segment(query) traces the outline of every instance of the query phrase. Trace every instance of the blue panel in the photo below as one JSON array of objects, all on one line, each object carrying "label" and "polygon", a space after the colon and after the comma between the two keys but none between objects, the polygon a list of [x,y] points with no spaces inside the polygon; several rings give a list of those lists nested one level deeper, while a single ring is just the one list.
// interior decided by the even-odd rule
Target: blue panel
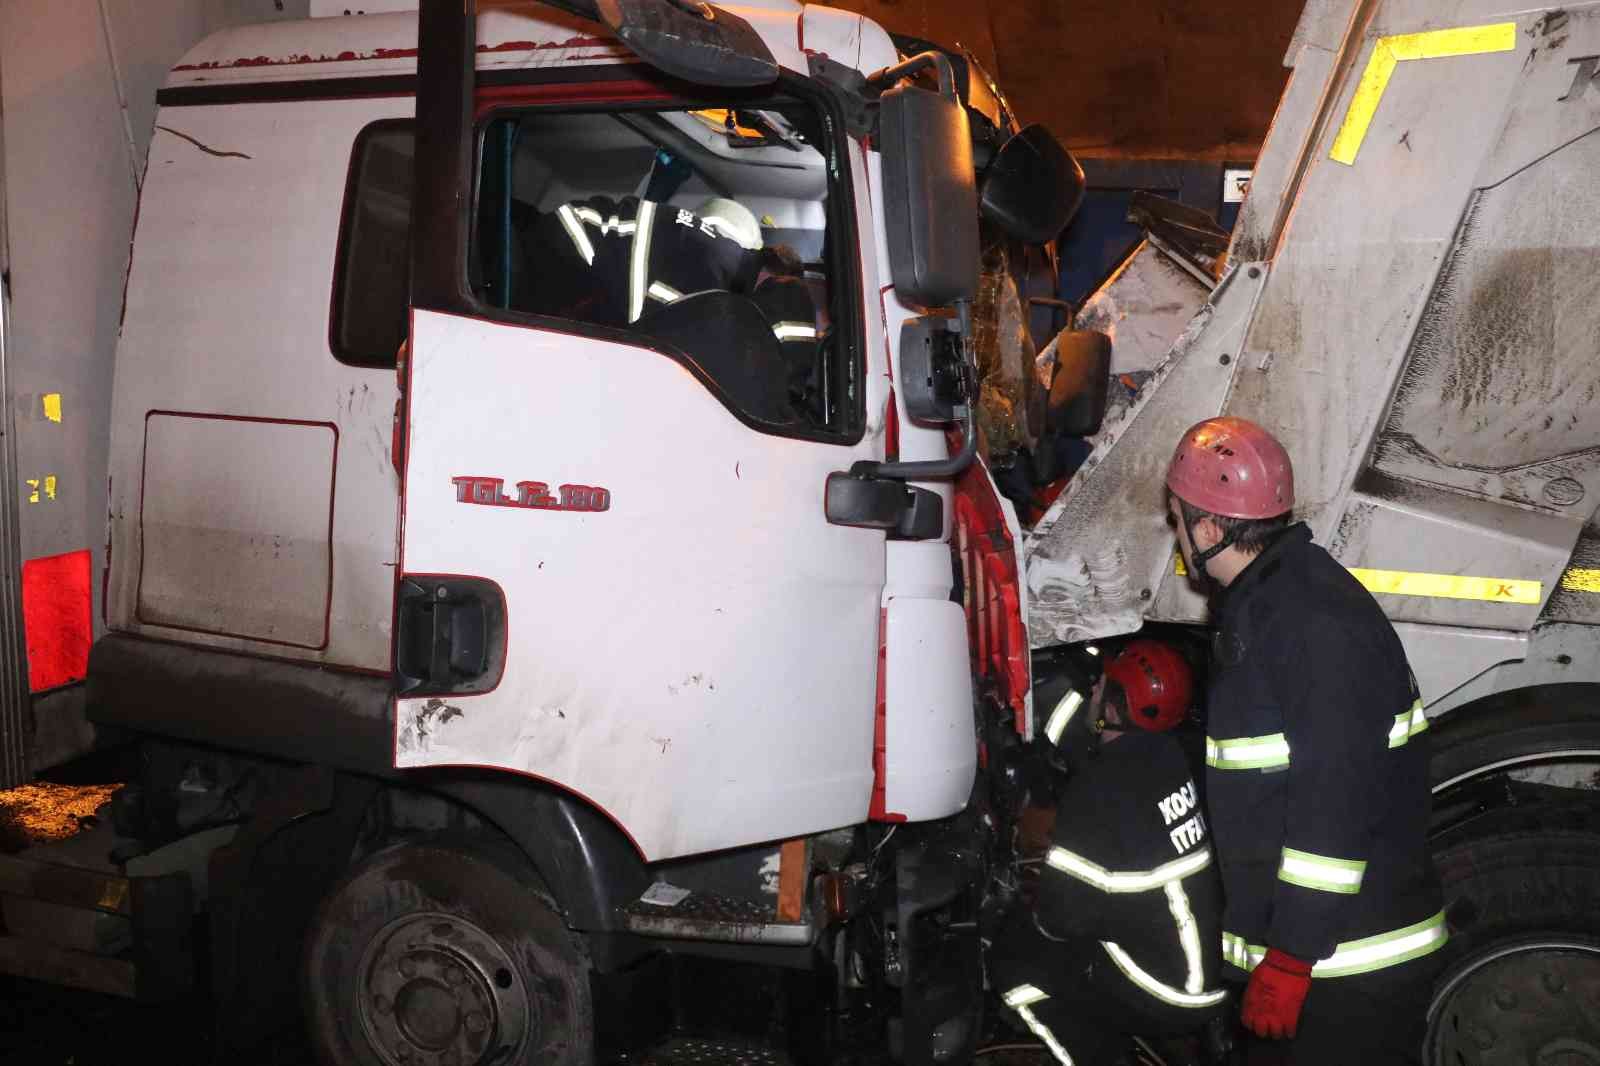
[{"label": "blue panel", "polygon": [[[1125,218],[1134,189],[1091,189],[1087,191],[1083,204],[1060,243],[1061,271],[1060,298],[1077,304],[1086,299],[1142,239],[1142,230]],[[1177,189],[1150,189],[1158,195],[1175,196]]]}]

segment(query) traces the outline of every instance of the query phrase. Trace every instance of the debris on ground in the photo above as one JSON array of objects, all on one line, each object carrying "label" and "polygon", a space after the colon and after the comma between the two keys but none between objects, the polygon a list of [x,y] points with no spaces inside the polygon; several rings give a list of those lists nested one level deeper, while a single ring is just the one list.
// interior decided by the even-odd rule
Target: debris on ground
[{"label": "debris on ground", "polygon": [[68,839],[93,822],[97,812],[122,787],[121,783],[74,785],[35,782],[0,791],[0,853],[12,853],[35,845]]}]

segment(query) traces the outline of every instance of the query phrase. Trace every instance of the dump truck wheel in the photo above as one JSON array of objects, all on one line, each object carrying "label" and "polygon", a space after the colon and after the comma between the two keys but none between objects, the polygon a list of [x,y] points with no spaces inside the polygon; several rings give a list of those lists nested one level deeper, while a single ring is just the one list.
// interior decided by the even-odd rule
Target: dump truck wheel
[{"label": "dump truck wheel", "polygon": [[361,863],[323,902],[309,938],[305,972],[306,1007],[312,1044],[324,1061],[339,1066],[470,1066],[478,1063],[578,1065],[592,1060],[593,1024],[587,969],[576,942],[526,863],[511,849],[490,841],[456,837],[403,844],[382,850]]},{"label": "dump truck wheel", "polygon": [[1430,1066],[1486,1066],[1526,1062],[1600,1066],[1600,835],[1590,831],[1541,828],[1532,824],[1461,840],[1435,854],[1452,928],[1452,942],[1429,1011],[1425,1061]]},{"label": "dump truck wheel", "polygon": [[1600,1002],[1600,941],[1555,932],[1497,942],[1458,959],[1438,985],[1430,1011],[1424,1061],[1430,1066],[1493,1066],[1500,1063],[1548,1063],[1575,1066],[1600,1065],[1600,1023],[1595,1014]]}]

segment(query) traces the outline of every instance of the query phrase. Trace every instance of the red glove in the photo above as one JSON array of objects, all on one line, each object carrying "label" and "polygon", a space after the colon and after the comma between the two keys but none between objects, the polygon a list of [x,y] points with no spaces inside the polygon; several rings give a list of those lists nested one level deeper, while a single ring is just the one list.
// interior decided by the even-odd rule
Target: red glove
[{"label": "red glove", "polygon": [[1269,949],[1260,964],[1253,970],[1242,1000],[1241,1019],[1244,1026],[1260,1037],[1276,1039],[1292,1038],[1295,1034],[1302,1006],[1311,985],[1312,964],[1275,949]]}]

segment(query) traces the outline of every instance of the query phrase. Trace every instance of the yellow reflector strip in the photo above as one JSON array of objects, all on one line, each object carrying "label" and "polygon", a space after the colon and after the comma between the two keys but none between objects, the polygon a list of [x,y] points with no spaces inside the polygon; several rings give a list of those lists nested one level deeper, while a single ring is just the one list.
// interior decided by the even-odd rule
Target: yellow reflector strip
[{"label": "yellow reflector strip", "polygon": [[[1510,579],[1361,568],[1350,568],[1350,572],[1372,593],[1437,598],[1463,599],[1534,605],[1541,603],[1543,598],[1542,582],[1534,580]],[[1573,591],[1600,592],[1600,569],[1570,569],[1562,578],[1562,586]],[[1180,553],[1174,553],[1174,575],[1188,576]]]},{"label": "yellow reflector strip", "polygon": [[1458,599],[1536,605],[1542,601],[1542,585],[1540,581],[1352,568],[1351,573],[1371,592],[1379,594]]},{"label": "yellow reflector strip", "polygon": [[1596,593],[1600,593],[1600,569],[1584,568],[1571,568],[1564,573],[1561,579],[1561,587],[1569,591]]},{"label": "yellow reflector strip", "polygon": [[1337,163],[1353,165],[1394,69],[1400,61],[1439,58],[1510,51],[1516,49],[1517,25],[1514,21],[1383,37],[1378,39],[1349,106],[1343,123],[1334,141],[1330,155]]},{"label": "yellow reflector strip", "polygon": [[[1428,919],[1395,931],[1337,945],[1332,955],[1317,962],[1311,971],[1314,978],[1338,977],[1368,972],[1399,964],[1430,953],[1444,946],[1450,937],[1442,910]],[[1267,948],[1248,943],[1240,936],[1224,931],[1222,935],[1223,960],[1244,970],[1253,970],[1264,957]]]}]

